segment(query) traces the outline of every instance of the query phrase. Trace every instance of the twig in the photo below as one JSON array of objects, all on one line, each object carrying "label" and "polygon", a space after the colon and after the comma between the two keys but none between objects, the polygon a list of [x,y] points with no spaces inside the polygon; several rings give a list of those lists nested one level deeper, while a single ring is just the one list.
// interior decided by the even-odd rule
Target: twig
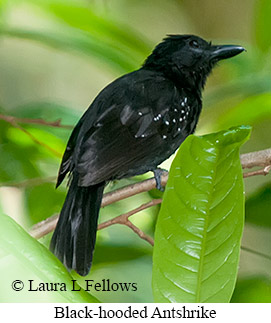
[{"label": "twig", "polygon": [[271,169],[271,165],[270,165],[268,166],[267,166],[262,169],[254,171],[244,173],[243,176],[245,178],[257,175],[264,175],[264,176],[268,175]]},{"label": "twig", "polygon": [[[143,239],[153,245],[153,239],[147,235],[141,230],[132,223],[129,219],[129,217],[143,210],[161,203],[163,199],[155,199],[142,205],[126,213],[104,222],[98,225],[98,231],[114,224],[120,224],[125,225],[129,227],[137,234]],[[40,222],[33,226],[29,233],[35,238],[38,239],[49,233],[54,230],[55,227],[58,220],[58,213],[45,220]]]},{"label": "twig", "polygon": [[242,167],[243,168],[263,167],[271,165],[271,149],[267,149],[259,151],[243,154],[240,156]]},{"label": "twig", "polygon": [[156,205],[160,204],[162,201],[162,199],[155,199],[147,203],[143,204],[135,209],[132,210],[126,213],[109,220],[98,225],[98,230],[104,229],[105,228],[114,224],[122,224],[127,226],[131,228],[135,233],[139,235],[139,237],[145,240],[151,244],[152,245],[154,245],[154,242],[152,238],[147,235],[137,227],[130,221],[129,222],[129,217],[143,210],[153,206]]},{"label": "twig", "polygon": [[55,120],[57,121],[49,122],[44,120],[39,118],[40,119],[22,118],[18,118],[13,116],[5,115],[0,114],[0,119],[10,123],[13,124],[14,122],[16,123],[31,124],[35,124],[53,127],[60,128],[69,129],[73,129],[73,126],[71,125],[62,125],[61,123],[61,119]]},{"label": "twig", "polygon": [[[156,182],[154,178],[152,178],[134,184],[125,186],[121,188],[105,194],[102,201],[102,207],[103,207],[116,202],[130,197],[136,195],[140,193],[147,192],[151,190],[156,188]],[[163,172],[161,176],[161,184],[164,188],[165,187],[168,179],[168,174],[167,172]]]},{"label": "twig", "polygon": [[33,237],[37,239],[38,239],[46,235],[54,230],[56,226],[59,216],[59,214],[56,214],[36,224],[30,229],[29,234]]},{"label": "twig", "polygon": [[[105,194],[102,201],[102,207],[106,206],[113,203],[135,195],[144,192],[149,191],[156,187],[156,182],[154,178],[143,181],[135,184],[129,185],[119,189]],[[258,166],[264,166],[265,170],[256,171],[251,175],[243,175],[246,177],[257,175],[265,175],[270,171],[271,165],[271,149],[270,149],[244,154],[240,156],[243,169]],[[37,239],[43,236],[49,232],[47,226],[49,227],[51,231],[54,230],[59,217],[54,216],[49,218],[42,222],[42,225],[38,224],[34,226],[31,230],[31,234],[37,238]],[[162,174],[161,179],[162,186],[166,185],[168,179],[168,175],[166,172]]]},{"label": "twig", "polygon": [[[156,187],[156,182],[154,178],[151,178],[138,183],[126,186],[108,193],[104,194],[101,205],[101,208],[124,199],[135,195],[144,192],[149,191]],[[40,223],[38,223],[30,229],[30,234],[34,237],[38,239],[49,233],[47,226],[53,231],[55,228],[58,220],[58,216],[53,215]],[[161,182],[163,186],[165,186],[168,178],[168,173],[163,173],[161,177]]]}]

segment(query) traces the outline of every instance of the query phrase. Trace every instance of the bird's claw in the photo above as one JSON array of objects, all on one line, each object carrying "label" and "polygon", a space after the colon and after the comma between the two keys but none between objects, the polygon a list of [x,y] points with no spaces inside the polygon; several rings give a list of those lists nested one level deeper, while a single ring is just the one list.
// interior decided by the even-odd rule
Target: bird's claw
[{"label": "bird's claw", "polygon": [[161,180],[161,176],[166,172],[168,172],[164,169],[156,168],[158,169],[153,170],[154,176],[156,183],[156,188],[162,192],[164,192],[165,188],[162,185]]}]

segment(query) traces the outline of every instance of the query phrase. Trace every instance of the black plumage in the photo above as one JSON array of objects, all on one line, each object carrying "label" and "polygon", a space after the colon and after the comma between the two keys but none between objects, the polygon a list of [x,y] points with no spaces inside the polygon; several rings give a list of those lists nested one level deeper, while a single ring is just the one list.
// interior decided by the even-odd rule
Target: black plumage
[{"label": "black plumage", "polygon": [[102,90],[84,114],[74,129],[68,142],[59,171],[57,186],[61,183],[66,175],[70,172],[72,178],[64,205],[61,211],[59,220],[51,242],[50,248],[68,269],[74,269],[81,275],[86,275],[90,270],[95,242],[98,216],[104,187],[107,181],[143,174],[148,171],[154,171],[160,163],[172,155],[188,135],[194,133],[202,107],[201,95],[206,79],[213,67],[220,60],[234,56],[245,50],[241,47],[231,45],[215,46],[194,35],[171,35],[164,39],[154,50],[140,69],[119,78]]}]

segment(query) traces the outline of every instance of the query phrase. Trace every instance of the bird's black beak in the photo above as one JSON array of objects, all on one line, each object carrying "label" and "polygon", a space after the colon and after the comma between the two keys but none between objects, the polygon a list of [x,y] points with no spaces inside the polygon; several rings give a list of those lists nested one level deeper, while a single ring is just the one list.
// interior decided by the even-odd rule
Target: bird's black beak
[{"label": "bird's black beak", "polygon": [[211,52],[210,56],[212,60],[216,60],[216,61],[233,57],[239,54],[245,50],[243,47],[235,45],[220,45],[216,46],[211,46]]}]

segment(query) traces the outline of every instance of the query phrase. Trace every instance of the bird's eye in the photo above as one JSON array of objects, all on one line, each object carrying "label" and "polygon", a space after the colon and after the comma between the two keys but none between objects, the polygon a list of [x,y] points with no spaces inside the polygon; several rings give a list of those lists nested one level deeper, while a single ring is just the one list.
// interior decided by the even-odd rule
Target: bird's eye
[{"label": "bird's eye", "polygon": [[195,40],[191,40],[189,43],[190,46],[194,48],[199,48],[199,45],[197,41]]}]

